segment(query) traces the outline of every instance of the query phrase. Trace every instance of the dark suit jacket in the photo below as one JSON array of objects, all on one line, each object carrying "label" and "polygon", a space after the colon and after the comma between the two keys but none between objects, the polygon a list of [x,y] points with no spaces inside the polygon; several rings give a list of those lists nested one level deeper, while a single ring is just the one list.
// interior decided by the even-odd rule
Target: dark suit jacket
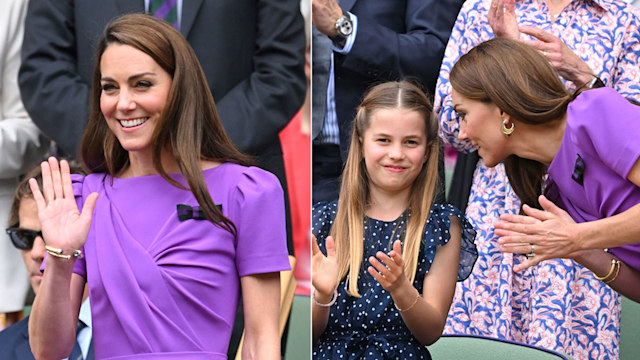
[{"label": "dark suit jacket", "polygon": [[[305,43],[303,20],[299,10],[299,0],[227,0],[221,1],[183,0],[181,31],[194,49],[204,70],[211,89],[223,124],[232,141],[241,151],[258,156],[258,165],[278,175],[284,185],[284,169],[278,133],[299,109],[304,99],[306,83],[303,66]],[[110,20],[124,13],[144,12],[144,0],[103,0],[99,1],[49,0],[31,0],[28,7],[19,81],[23,101],[33,121],[67,153],[75,154],[88,119],[90,86],[95,54],[95,44]]]},{"label": "dark suit jacket", "polygon": [[[340,130],[341,153],[346,154],[350,140],[352,122],[359,104],[365,91],[372,85],[386,81],[399,80],[406,77],[413,77],[418,79],[429,93],[433,94],[446,44],[463,0],[442,1],[437,0],[340,0],[340,7],[358,16],[358,26],[356,38],[351,51],[347,54],[334,53],[335,95],[336,109]],[[324,88],[316,88],[314,80],[314,105],[321,104],[326,97],[326,83]],[[326,61],[315,58],[316,49],[314,44],[314,77],[319,75],[315,71],[329,71],[323,65]],[[313,137],[318,136],[322,124],[314,118]],[[325,54],[321,50],[317,54]]]},{"label": "dark suit jacket", "polygon": [[31,351],[29,343],[28,324],[28,316],[26,318],[0,332],[0,357],[4,360],[34,360],[34,357]]}]

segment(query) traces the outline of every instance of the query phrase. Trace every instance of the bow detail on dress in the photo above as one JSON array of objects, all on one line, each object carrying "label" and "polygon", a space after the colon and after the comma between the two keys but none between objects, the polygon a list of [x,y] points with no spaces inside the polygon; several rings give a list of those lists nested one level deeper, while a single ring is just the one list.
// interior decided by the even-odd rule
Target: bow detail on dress
[{"label": "bow detail on dress", "polygon": [[583,180],[585,169],[585,165],[584,161],[581,157],[580,154],[577,154],[577,159],[576,159],[573,171],[571,178],[575,181],[582,186],[583,184]]},{"label": "bow detail on dress", "polygon": [[[192,219],[197,220],[207,220],[204,211],[198,206],[193,206],[182,204],[178,204],[177,207],[178,219],[181,221]],[[221,212],[222,210],[222,205],[216,205]]]}]

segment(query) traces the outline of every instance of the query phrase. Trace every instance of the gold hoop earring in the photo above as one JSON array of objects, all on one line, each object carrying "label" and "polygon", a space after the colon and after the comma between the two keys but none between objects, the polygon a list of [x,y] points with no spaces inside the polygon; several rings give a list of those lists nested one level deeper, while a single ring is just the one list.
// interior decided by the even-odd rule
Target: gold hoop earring
[{"label": "gold hoop earring", "polygon": [[504,118],[502,124],[501,130],[503,134],[505,134],[508,138],[514,132],[515,124],[513,123],[512,122],[511,127],[507,128],[506,125],[508,121],[506,118]]}]

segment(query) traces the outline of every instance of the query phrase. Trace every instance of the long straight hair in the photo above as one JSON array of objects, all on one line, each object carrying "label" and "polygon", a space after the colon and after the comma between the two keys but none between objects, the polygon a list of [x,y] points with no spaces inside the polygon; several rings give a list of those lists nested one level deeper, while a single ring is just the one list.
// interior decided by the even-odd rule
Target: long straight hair
[{"label": "long straight hair", "polygon": [[[108,24],[97,48],[92,87],[92,110],[89,122],[81,143],[80,159],[84,167],[90,172],[102,172],[110,174],[112,178],[129,164],[128,154],[108,127],[100,108],[101,84],[100,60],[106,48],[112,44],[128,45],[147,54],[172,77],[172,83],[166,104],[152,137],[152,148],[153,164],[161,176],[176,187],[191,191],[209,221],[235,234],[235,226],[213,203],[201,169],[201,159],[250,165],[249,159],[235,148],[227,136],[218,116],[214,102],[204,74],[192,48],[177,30],[164,21],[149,15],[139,14],[128,14],[120,17]],[[187,182],[188,189],[169,176],[161,164],[161,152],[169,150],[178,164],[180,172]]]},{"label": "long straight hair", "polygon": [[423,115],[427,142],[428,159],[411,187],[409,203],[411,213],[407,222],[405,236],[403,243],[403,257],[405,261],[404,273],[412,284],[415,277],[423,231],[430,212],[437,180],[439,144],[438,123],[434,115],[431,102],[419,87],[407,81],[387,82],[371,88],[358,108],[353,127],[350,148],[343,173],[337,213],[330,233],[336,242],[336,252],[338,257],[339,281],[347,277],[348,286],[346,290],[349,295],[359,297],[357,281],[363,256],[364,220],[366,207],[370,201],[369,176],[362,156],[363,151],[360,139],[369,126],[372,114],[381,109],[399,109],[415,111]]},{"label": "long straight hair", "polygon": [[[518,41],[500,38],[496,38],[477,45],[459,59],[450,73],[451,87],[468,99],[494,104],[500,109],[518,121],[532,125],[542,125],[562,118],[566,113],[568,105],[578,93],[572,94],[566,89],[558,74],[545,57],[531,47]],[[522,158],[516,155],[510,155],[504,161],[505,169],[512,188],[523,204],[527,204],[540,209],[538,198],[541,193],[547,168],[544,164],[534,160]]]}]

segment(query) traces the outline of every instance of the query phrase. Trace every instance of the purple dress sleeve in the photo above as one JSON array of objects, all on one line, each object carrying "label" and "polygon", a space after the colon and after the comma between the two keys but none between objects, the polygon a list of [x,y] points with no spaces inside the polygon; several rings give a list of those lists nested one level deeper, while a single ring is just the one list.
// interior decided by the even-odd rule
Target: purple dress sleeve
[{"label": "purple dress sleeve", "polygon": [[640,107],[632,105],[613,89],[604,87],[600,89],[585,91],[574,101],[569,109],[569,116],[575,116],[588,117],[589,121],[580,121],[572,133],[571,140],[574,144],[579,144],[582,151],[591,156],[601,159],[618,175],[623,178],[627,177],[632,167],[640,156],[640,123],[638,119],[640,115]]},{"label": "purple dress sleeve", "polygon": [[272,174],[256,168],[249,168],[242,174],[238,183],[235,204],[229,215],[234,221],[237,231],[236,266],[240,277],[260,273],[288,270],[288,254],[286,244],[286,236],[284,202],[284,193],[276,177]]}]

